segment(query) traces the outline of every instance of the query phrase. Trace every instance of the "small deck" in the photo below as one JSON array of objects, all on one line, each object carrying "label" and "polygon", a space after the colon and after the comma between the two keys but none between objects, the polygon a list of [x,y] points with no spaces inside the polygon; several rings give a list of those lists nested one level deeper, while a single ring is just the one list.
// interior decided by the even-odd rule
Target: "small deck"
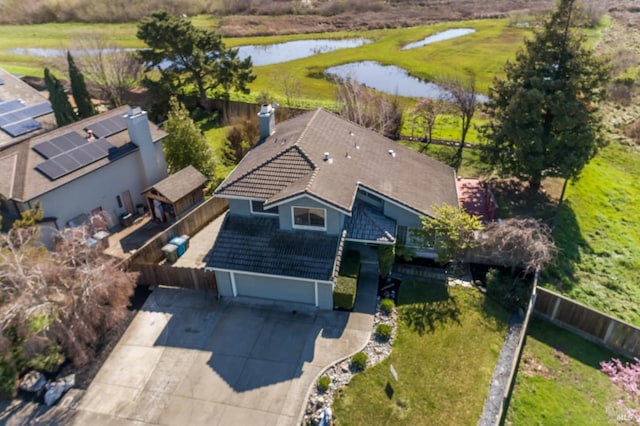
[{"label": "small deck", "polygon": [[459,178],[456,182],[460,206],[467,212],[472,215],[479,217],[484,222],[489,222],[496,219],[498,206],[490,186],[484,182],[478,179],[469,179]]}]

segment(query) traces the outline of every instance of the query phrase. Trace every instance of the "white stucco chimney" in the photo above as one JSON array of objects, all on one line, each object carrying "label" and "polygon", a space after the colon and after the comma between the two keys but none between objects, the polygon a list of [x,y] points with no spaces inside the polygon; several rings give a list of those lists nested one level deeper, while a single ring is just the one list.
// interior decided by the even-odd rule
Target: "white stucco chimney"
[{"label": "white stucco chimney", "polygon": [[126,124],[131,142],[138,146],[145,180],[145,186],[151,186],[167,176],[167,167],[161,145],[155,146],[150,130],[147,113],[140,108],[136,107],[129,110],[125,117]]},{"label": "white stucco chimney", "polygon": [[262,141],[268,137],[275,133],[275,109],[273,105],[267,104],[263,104],[260,111],[258,115],[260,134],[260,140]]}]

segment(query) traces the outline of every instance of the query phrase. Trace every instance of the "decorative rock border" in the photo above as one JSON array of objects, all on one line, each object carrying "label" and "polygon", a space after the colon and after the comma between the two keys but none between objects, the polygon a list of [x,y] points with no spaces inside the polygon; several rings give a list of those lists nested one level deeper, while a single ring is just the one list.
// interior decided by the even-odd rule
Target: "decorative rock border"
[{"label": "decorative rock border", "polygon": [[[357,371],[352,368],[350,360],[351,356],[332,365],[323,371],[318,377],[328,376],[331,380],[329,388],[324,392],[320,390],[317,381],[315,382],[307,403],[302,425],[319,425],[324,415],[326,409],[332,406],[336,392],[348,384]],[[380,298],[378,298],[374,318],[372,331],[368,342],[362,351],[368,356],[367,368],[379,363],[390,355],[396,334],[397,314],[397,309],[394,307],[393,311],[388,315],[380,310]],[[376,329],[379,324],[386,324],[392,326],[392,335],[387,341],[381,341],[376,338]]]}]

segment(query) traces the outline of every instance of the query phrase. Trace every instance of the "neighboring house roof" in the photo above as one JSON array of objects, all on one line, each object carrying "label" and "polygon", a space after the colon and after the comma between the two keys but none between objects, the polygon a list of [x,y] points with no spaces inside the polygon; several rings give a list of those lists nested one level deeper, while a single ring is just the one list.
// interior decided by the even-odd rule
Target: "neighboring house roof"
[{"label": "neighboring house roof", "polygon": [[[0,148],[0,165],[5,166],[0,168],[0,195],[19,201],[26,202],[64,185],[109,164],[113,163],[122,157],[138,150],[137,146],[131,142],[129,134],[126,128],[120,130],[105,139],[115,147],[108,156],[90,163],[56,179],[52,179],[35,168],[44,161],[44,157],[33,149],[37,144],[62,136],[72,134],[85,135],[85,128],[100,128],[99,123],[123,117],[131,107],[126,105],[48,132],[29,139]],[[159,141],[167,134],[153,123],[149,123],[152,138],[155,143]]]},{"label": "neighboring house roof", "polygon": [[[27,139],[50,130],[56,127],[56,121],[47,98],[37,90],[10,73],[0,68],[0,108],[0,124],[5,125],[16,121],[22,119],[33,124],[27,126],[23,134],[13,136],[6,131],[0,129],[0,149],[5,146]],[[44,104],[49,105],[49,108],[42,110],[36,115],[30,114],[29,117],[23,116],[12,116],[16,109],[25,109]],[[21,104],[16,107],[15,104]],[[10,106],[14,103],[14,107]]]},{"label": "neighboring house roof", "polygon": [[[346,213],[351,214],[358,186],[362,186],[420,214],[435,216],[433,207],[445,203],[456,206],[458,202],[455,183],[455,170],[425,155],[404,147],[377,133],[359,126],[323,109],[307,112],[277,125],[276,132],[250,151],[217,189],[216,194],[220,196],[256,198],[264,199],[267,206],[281,203],[301,195],[312,196]],[[324,153],[329,153],[330,161],[324,161]]]},{"label": "neighboring house roof", "polygon": [[310,279],[328,281],[334,278],[334,269],[341,236],[309,231],[288,232],[279,230],[279,222],[277,218],[257,217],[247,217],[227,215],[213,247],[205,258],[207,267],[213,268]]},{"label": "neighboring house roof", "polygon": [[171,175],[143,191],[144,192],[154,190],[172,203],[174,203],[195,190],[200,189],[209,179],[201,173],[194,167],[190,165]]},{"label": "neighboring house roof", "polygon": [[391,244],[395,243],[396,228],[397,224],[396,221],[383,215],[381,212],[369,207],[364,202],[356,202],[351,216],[346,218],[345,223],[346,236],[347,240],[374,242]]}]

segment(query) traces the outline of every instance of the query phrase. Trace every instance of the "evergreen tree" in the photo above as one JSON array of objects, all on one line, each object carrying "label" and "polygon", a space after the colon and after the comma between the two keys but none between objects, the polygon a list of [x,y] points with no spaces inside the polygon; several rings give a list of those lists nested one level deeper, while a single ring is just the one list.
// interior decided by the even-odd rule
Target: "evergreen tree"
[{"label": "evergreen tree", "polygon": [[604,86],[608,78],[608,67],[605,61],[595,57],[592,51],[584,46],[584,36],[572,25],[577,12],[576,0],[560,0],[558,7],[535,33],[533,38],[525,41],[525,49],[517,54],[515,62],[508,62],[505,67],[505,78],[496,78],[489,94],[490,100],[485,108],[491,121],[481,129],[489,144],[481,154],[481,158],[502,174],[528,181],[531,189],[537,191],[544,176],[569,178],[578,176],[582,169],[604,143],[601,132],[602,122],[597,106],[605,94]]},{"label": "evergreen tree", "polygon": [[49,100],[52,106],[57,125],[60,127],[74,122],[78,119],[68,99],[61,82],[54,76],[50,72],[48,68],[45,68],[44,75],[45,84],[49,93]]},{"label": "evergreen tree", "polygon": [[215,166],[213,152],[206,139],[190,117],[188,112],[182,103],[178,101],[174,96],[170,101],[170,110],[168,115],[168,119],[163,128],[169,134],[163,141],[163,146],[170,174],[174,173],[190,165],[194,167],[203,174],[212,178]]},{"label": "evergreen tree", "polygon": [[238,56],[238,50],[226,47],[220,36],[211,31],[195,27],[188,19],[175,16],[163,11],[159,11],[144,19],[138,25],[137,37],[148,45],[148,49],[140,49],[139,56],[143,63],[148,64],[147,69],[157,69],[164,80],[173,83],[173,93],[178,89],[183,90],[190,85],[195,86],[201,106],[209,110],[208,93],[212,92],[221,99],[228,100],[230,90],[235,89],[244,93],[250,93],[246,86],[256,78],[252,73],[251,57],[241,60]]},{"label": "evergreen tree", "polygon": [[91,97],[87,89],[84,76],[76,65],[71,53],[68,50],[67,55],[68,69],[72,93],[77,107],[77,111],[80,118],[86,118],[96,114],[95,110],[91,101]]}]

